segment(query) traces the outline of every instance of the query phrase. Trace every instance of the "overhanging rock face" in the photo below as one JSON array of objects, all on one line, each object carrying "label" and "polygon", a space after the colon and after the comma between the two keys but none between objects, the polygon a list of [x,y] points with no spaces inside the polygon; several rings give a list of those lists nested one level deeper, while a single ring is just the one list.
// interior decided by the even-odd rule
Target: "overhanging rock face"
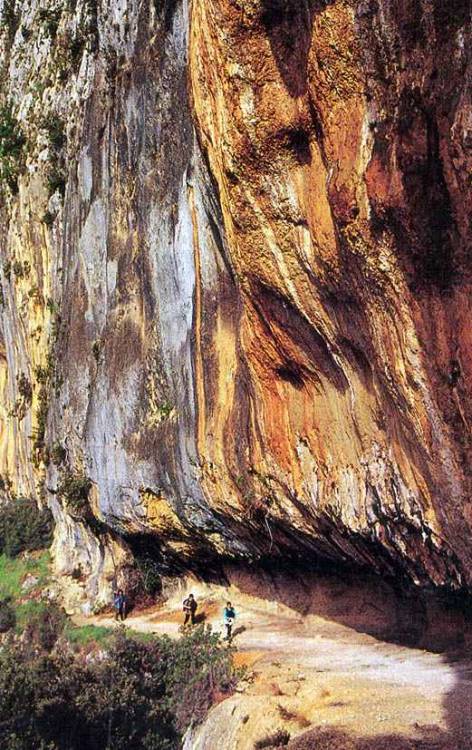
[{"label": "overhanging rock face", "polygon": [[165,560],[186,564],[221,558],[286,557],[351,561],[385,573],[402,570],[415,582],[471,588],[471,513],[469,465],[471,431],[470,222],[472,135],[470,8],[465,0],[402,3],[280,0],[150,1],[45,3],[17,0],[14,19],[3,27],[4,101],[20,124],[25,142],[14,152],[2,203],[2,308],[0,470],[19,492],[35,493],[50,501],[58,521],[56,552],[64,571],[79,563],[94,575],[114,569],[103,534],[98,542],[88,521],[71,512],[71,500],[60,489],[66,476],[92,480],[88,500],[93,517],[123,536],[155,539]]}]

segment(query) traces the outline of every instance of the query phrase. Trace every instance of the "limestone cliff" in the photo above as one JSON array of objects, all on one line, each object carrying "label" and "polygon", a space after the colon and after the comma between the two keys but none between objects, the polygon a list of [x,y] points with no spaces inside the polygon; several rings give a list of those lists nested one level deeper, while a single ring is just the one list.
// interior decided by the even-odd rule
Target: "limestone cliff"
[{"label": "limestone cliff", "polygon": [[[56,552],[59,567],[71,573],[79,563],[93,590],[103,572],[110,573],[129,545],[153,543],[163,567],[225,559],[293,558],[342,560],[384,573],[402,570],[415,582],[470,588],[472,584],[470,471],[472,343],[470,278],[472,129],[470,1],[464,0],[205,0],[0,0],[2,27],[0,162],[2,189],[0,403],[0,472],[5,483],[50,503],[57,518]],[[67,480],[86,489],[90,515],[73,513],[62,488]]]}]

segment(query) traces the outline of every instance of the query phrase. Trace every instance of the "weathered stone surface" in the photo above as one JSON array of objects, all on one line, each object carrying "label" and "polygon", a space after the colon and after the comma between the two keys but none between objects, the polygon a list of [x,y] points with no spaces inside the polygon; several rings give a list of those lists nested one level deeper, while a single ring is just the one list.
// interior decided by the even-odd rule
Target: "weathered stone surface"
[{"label": "weathered stone surface", "polygon": [[[188,565],[220,558],[299,557],[306,561],[320,556],[354,562],[385,573],[402,569],[415,582],[471,588],[470,502],[471,368],[469,224],[472,115],[469,3],[464,0],[390,3],[386,0],[198,0],[59,3],[16,0],[17,28],[3,30],[3,101],[9,96],[27,139],[17,196],[6,191],[2,205],[2,308],[0,470],[21,491],[49,501],[59,522],[56,543],[59,565],[93,575],[95,596],[114,544],[69,517],[56,490],[66,466],[91,478],[93,515],[118,535],[154,542],[163,563]],[[46,461],[56,445],[66,450],[63,462]],[[64,174],[64,197],[48,181]],[[64,142],[54,136],[54,123],[64,122]],[[22,263],[23,273],[8,272],[8,264]],[[23,374],[33,389],[26,401]]]}]

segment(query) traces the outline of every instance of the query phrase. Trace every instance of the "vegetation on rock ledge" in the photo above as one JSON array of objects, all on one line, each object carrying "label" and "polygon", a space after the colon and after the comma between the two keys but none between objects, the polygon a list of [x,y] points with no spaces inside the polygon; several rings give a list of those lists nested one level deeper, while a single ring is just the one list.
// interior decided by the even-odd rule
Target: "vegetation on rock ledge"
[{"label": "vegetation on rock ledge", "polygon": [[25,138],[21,130],[18,122],[14,115],[10,104],[6,104],[0,107],[0,186],[9,188],[10,191],[15,194],[18,190],[18,179],[22,170],[23,154],[23,149],[25,142]]},{"label": "vegetation on rock ledge", "polygon": [[64,503],[68,511],[73,515],[80,518],[84,518],[90,513],[89,494],[91,487],[91,481],[84,474],[80,473],[75,474],[71,470],[67,470],[64,474],[60,483],[57,491],[59,499]]}]

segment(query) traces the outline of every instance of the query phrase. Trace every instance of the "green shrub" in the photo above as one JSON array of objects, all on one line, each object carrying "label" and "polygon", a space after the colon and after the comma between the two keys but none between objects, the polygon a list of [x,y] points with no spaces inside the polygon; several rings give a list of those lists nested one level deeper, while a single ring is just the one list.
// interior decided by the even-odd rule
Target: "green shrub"
[{"label": "green shrub", "polygon": [[141,579],[141,585],[144,592],[146,595],[153,597],[161,591],[162,587],[161,577],[157,562],[149,555],[145,554],[139,554],[135,556],[135,560]]},{"label": "green shrub", "polygon": [[50,374],[47,368],[46,368],[42,366],[38,366],[34,368],[34,372],[36,379],[38,383],[44,385],[48,382],[49,374]]},{"label": "green shrub", "polygon": [[92,347],[92,353],[94,358],[97,363],[97,365],[100,361],[101,353],[101,342],[97,340],[93,342]]},{"label": "green shrub", "polygon": [[38,13],[38,18],[41,23],[46,34],[47,34],[53,39],[55,39],[57,32],[60,20],[61,12],[58,10],[40,9]]},{"label": "green shrub", "polygon": [[39,466],[42,461],[48,463],[48,454],[46,448],[46,440],[45,440],[49,407],[50,390],[53,386],[57,390],[59,383],[59,379],[56,373],[55,342],[59,332],[61,320],[58,310],[58,305],[50,298],[46,298],[46,307],[52,316],[51,331],[49,338],[49,348],[45,365],[39,365],[34,368],[34,373],[36,380],[41,386],[38,393],[38,406],[36,414],[36,425],[33,431],[32,442],[32,459],[35,466]]},{"label": "green shrub", "polygon": [[52,148],[51,159],[47,181],[49,194],[50,196],[57,192],[59,192],[63,198],[65,194],[66,182],[64,160],[60,153],[66,143],[65,122],[56,117],[47,121],[43,126],[47,131],[50,144]]},{"label": "green shrub", "polygon": [[91,481],[83,473],[75,474],[68,469],[64,474],[58,488],[57,493],[59,498],[71,514],[79,518],[83,519],[90,515],[89,494],[91,487]]},{"label": "green shrub", "polygon": [[33,391],[31,384],[26,375],[22,373],[17,380],[19,397],[16,399],[12,408],[9,412],[9,417],[14,417],[20,421],[25,417],[27,410],[31,407]]},{"label": "green shrub", "polygon": [[9,494],[11,491],[12,487],[12,483],[8,475],[8,474],[4,475],[0,475],[0,492],[3,492]]},{"label": "green shrub", "polygon": [[164,402],[160,404],[159,404],[157,408],[159,413],[164,419],[168,418],[171,414],[174,408],[173,405],[168,402]]},{"label": "green shrub", "polygon": [[51,298],[49,296],[46,301],[46,306],[51,315],[55,315],[58,314],[59,310],[57,303]]},{"label": "green shrub", "polygon": [[23,372],[18,378],[18,391],[20,395],[23,399],[25,403],[30,404],[32,400],[33,390],[30,382],[27,376]]},{"label": "green shrub", "polygon": [[60,442],[55,442],[50,451],[49,456],[51,460],[54,465],[59,466],[64,462],[67,456],[66,450]]},{"label": "green shrub", "polygon": [[184,732],[188,725],[202,721],[218,694],[230,694],[234,688],[239,677],[235,672],[232,662],[233,650],[222,647],[219,635],[211,632],[211,628],[206,628],[202,625],[180,640],[177,648],[171,648],[170,662],[167,678],[169,707],[175,717],[175,725],[180,732]]},{"label": "green shrub", "polygon": [[64,121],[56,117],[47,121],[44,126],[48,134],[49,140],[51,144],[57,151],[64,147],[66,141],[65,126]]},{"label": "green shrub", "polygon": [[10,263],[12,262],[8,260],[4,262],[3,267],[3,272],[6,280],[8,281],[10,280],[12,263]]},{"label": "green shrub", "polygon": [[16,193],[18,189],[18,178],[22,170],[23,162],[23,148],[25,144],[25,138],[22,132],[19,124],[13,113],[11,104],[0,106],[0,183],[8,187],[12,193]]},{"label": "green shrub", "polygon": [[50,652],[56,644],[59,638],[64,632],[67,622],[67,616],[63,610],[56,605],[50,603],[47,607],[38,611],[38,613],[29,618],[25,630],[26,638],[36,646],[45,651]]},{"label": "green shrub", "polygon": [[70,44],[69,51],[72,65],[75,71],[79,66],[83,56],[83,54],[87,46],[87,39],[84,35],[79,33],[73,39]]},{"label": "green shrub", "polygon": [[23,262],[15,260],[13,263],[12,268],[14,274],[17,279],[22,279],[28,277],[31,269],[30,264],[27,260]]},{"label": "green shrub", "polygon": [[48,548],[52,542],[53,526],[52,514],[48,508],[39,509],[35,501],[24,498],[15,498],[0,506],[0,553],[4,553],[10,557],[14,557],[25,551],[33,551]]},{"label": "green shrub", "polygon": [[8,601],[0,601],[0,633],[4,633],[10,630],[15,627],[16,623],[16,619],[15,612],[13,608]]},{"label": "green shrub", "polygon": [[41,296],[41,292],[38,286],[34,286],[29,289],[28,293],[28,297],[33,300],[34,300],[39,303],[40,303],[42,298]]},{"label": "green shrub", "polygon": [[[201,720],[219,692],[231,693],[235,682],[231,651],[223,647],[218,638],[202,628],[174,643],[166,637],[144,642],[119,633],[107,650],[107,658],[87,661],[58,647],[51,653],[35,644],[33,634],[33,646],[12,643],[0,653],[0,723],[6,747],[19,747],[25,750],[42,747],[77,749],[88,747],[98,750],[113,749],[176,750],[181,746],[182,731],[191,723]],[[21,745],[11,744],[12,737],[21,737]]]}]

